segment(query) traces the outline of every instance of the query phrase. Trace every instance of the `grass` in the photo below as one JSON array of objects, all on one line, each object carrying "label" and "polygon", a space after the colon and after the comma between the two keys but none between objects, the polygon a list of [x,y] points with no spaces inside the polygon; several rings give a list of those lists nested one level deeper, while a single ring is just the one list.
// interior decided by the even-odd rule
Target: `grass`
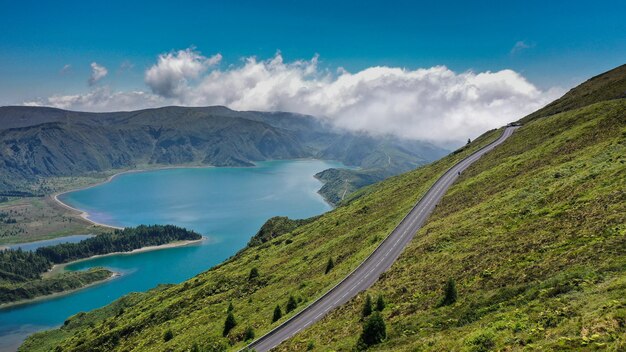
[{"label": "grass", "polygon": [[0,213],[8,214],[9,217],[16,220],[16,223],[0,223],[0,244],[7,244],[28,242],[70,235],[81,234],[87,234],[96,232],[102,232],[105,228],[95,226],[79,216],[77,212],[70,211],[61,206],[49,197],[33,197],[31,198],[19,198],[6,203],[0,204]]},{"label": "grass", "polygon": [[[384,296],[388,306],[382,313],[387,325],[387,341],[370,349],[384,351],[458,350],[465,351],[508,350],[625,350],[626,342],[626,99],[616,99],[581,107],[576,104],[549,118],[531,119],[506,142],[474,163],[448,192],[427,223],[388,272],[384,273],[374,286],[280,346],[279,351],[319,350],[352,351],[363,326],[360,315],[365,294]],[[226,262],[179,285],[164,286],[150,292],[130,295],[104,308],[70,318],[64,327],[31,336],[22,347],[21,351],[111,351],[134,351],[237,350],[245,345],[243,335],[251,327],[259,337],[325,292],[359,264],[378,244],[434,182],[451,164],[498,137],[499,131],[491,131],[464,148],[432,164],[357,191],[338,208],[293,231],[246,250]],[[453,278],[459,295],[455,304],[439,307],[446,281]],[[284,311],[290,295],[297,299],[299,308],[271,324],[273,310],[278,303]],[[232,304],[237,325],[224,339],[222,331],[228,305]],[[328,274],[323,273],[330,257],[336,265]],[[251,269],[257,269],[260,276],[249,280]],[[171,340],[162,338],[171,330]]]},{"label": "grass", "polygon": [[[626,221],[626,100],[622,100],[600,103],[533,122],[523,127],[503,145],[474,164],[449,191],[426,226],[422,229],[398,261],[375,286],[306,331],[282,345],[279,350],[299,350],[311,342],[321,350],[352,350],[360,331],[359,315],[364,295],[384,294],[390,307],[384,312],[389,334],[388,341],[371,350],[412,351],[530,349],[556,350],[579,349],[623,350],[626,346]],[[459,298],[457,303],[448,307],[437,307],[448,277],[456,280]]]},{"label": "grass", "polygon": [[[235,349],[244,346],[243,336],[248,327],[253,327],[257,337],[268,331],[319,296],[355,268],[393,228],[437,178],[455,162],[498,137],[501,132],[493,130],[478,139],[475,143],[429,166],[358,191],[352,195],[348,203],[289,233],[243,251],[234,258],[184,283],[141,295],[141,299],[126,304],[122,314],[108,315],[99,310],[81,315],[81,319],[89,319],[91,326],[76,328],[70,325],[54,331],[33,335],[21,350],[46,351],[54,348],[61,338],[64,350],[125,350],[160,351],[164,349],[183,350],[195,344],[202,346],[223,346]],[[284,313],[288,299],[292,294],[298,302],[298,308],[275,323],[271,322],[275,304],[280,304]],[[221,337],[227,308],[231,301],[234,307],[234,316],[239,323],[226,338]],[[324,274],[329,257],[334,259],[335,266],[329,273]],[[259,277],[250,281],[248,277],[252,268],[258,268]],[[174,337],[165,343],[162,337],[169,329]]]}]

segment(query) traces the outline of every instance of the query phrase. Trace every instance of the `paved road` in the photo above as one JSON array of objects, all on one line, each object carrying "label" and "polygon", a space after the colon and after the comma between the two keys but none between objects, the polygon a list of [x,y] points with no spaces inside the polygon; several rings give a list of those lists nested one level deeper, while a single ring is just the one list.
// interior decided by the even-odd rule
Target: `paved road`
[{"label": "paved road", "polygon": [[259,352],[268,351],[324,317],[328,313],[335,308],[340,306],[362,291],[373,285],[381,274],[391,267],[418,230],[422,227],[426,220],[449,188],[463,171],[482,156],[503,142],[514,132],[517,127],[507,127],[500,138],[459,162],[445,173],[428,191],[409,213],[392,232],[366,260],[342,281],[299,313],[279,326],[250,344],[248,347]]}]

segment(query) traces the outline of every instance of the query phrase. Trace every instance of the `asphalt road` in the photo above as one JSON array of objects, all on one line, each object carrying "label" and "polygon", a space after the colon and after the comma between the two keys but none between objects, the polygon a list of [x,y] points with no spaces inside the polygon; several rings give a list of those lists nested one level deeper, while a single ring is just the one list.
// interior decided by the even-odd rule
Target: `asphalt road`
[{"label": "asphalt road", "polygon": [[345,303],[360,292],[372,286],[383,272],[390,268],[416,233],[423,225],[445,193],[464,170],[486,153],[490,151],[503,142],[514,132],[517,127],[507,127],[499,139],[477,151],[452,167],[442,176],[435,183],[384,241],[375,250],[364,262],[338,284],[293,317],[258,339],[251,343],[248,347],[258,352],[268,351],[321,319],[329,312]]}]

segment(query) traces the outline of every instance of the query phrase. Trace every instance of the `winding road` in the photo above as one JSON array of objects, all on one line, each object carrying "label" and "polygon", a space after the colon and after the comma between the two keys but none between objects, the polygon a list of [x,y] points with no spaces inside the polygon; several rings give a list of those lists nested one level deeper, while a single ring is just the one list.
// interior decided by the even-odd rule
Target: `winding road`
[{"label": "winding road", "polygon": [[247,346],[249,348],[259,352],[268,351],[321,319],[332,310],[344,304],[360,292],[368,288],[374,284],[382,273],[389,269],[427,219],[450,186],[454,183],[461,173],[482,156],[504,142],[519,127],[506,127],[501,136],[495,141],[479,150],[456,164],[440,177],[385,240],[351,273],[329,291],[291,318]]}]

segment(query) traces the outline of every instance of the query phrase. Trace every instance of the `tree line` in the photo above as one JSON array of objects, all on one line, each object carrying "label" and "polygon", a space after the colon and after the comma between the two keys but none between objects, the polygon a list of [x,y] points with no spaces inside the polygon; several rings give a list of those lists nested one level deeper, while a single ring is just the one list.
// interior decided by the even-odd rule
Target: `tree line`
[{"label": "tree line", "polygon": [[127,252],[147,246],[156,246],[178,241],[201,239],[201,235],[193,231],[172,225],[141,225],[137,227],[116,230],[112,233],[104,234],[97,236],[75,243],[65,243],[52,246],[42,247],[36,250],[36,254],[44,257],[53,263],[63,263],[88,257],[116,252]]},{"label": "tree line", "polygon": [[103,234],[75,243],[67,243],[39,248],[35,251],[25,251],[21,249],[10,249],[0,250],[0,303],[29,298],[73,288],[108,277],[111,273],[104,269],[86,272],[65,273],[51,278],[42,279],[40,275],[51,269],[53,265],[113,252],[126,252],[148,246],[161,245],[176,241],[201,239],[201,234],[172,225],[156,225],[148,226],[142,225],[137,227],[117,230],[112,233]]}]

